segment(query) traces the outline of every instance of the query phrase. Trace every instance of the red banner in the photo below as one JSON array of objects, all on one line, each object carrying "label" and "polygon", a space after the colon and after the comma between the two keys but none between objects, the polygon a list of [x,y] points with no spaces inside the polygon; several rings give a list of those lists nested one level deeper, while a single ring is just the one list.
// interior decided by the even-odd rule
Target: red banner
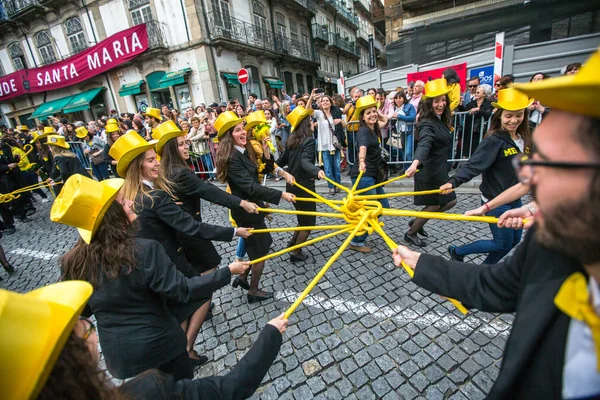
[{"label": "red banner", "polygon": [[419,79],[425,83],[430,80],[437,79],[441,78],[443,71],[447,68],[451,68],[455,70],[460,78],[460,82],[461,92],[464,92],[466,90],[467,68],[467,63],[461,63],[463,64],[452,65],[445,67],[429,70],[412,73],[407,74],[407,83],[415,82]]},{"label": "red banner", "polygon": [[20,70],[14,73],[0,77],[0,102],[5,100],[28,93],[34,93],[54,90],[75,84],[107,71],[136,57],[148,49],[148,38],[145,23],[114,34],[96,45],[62,61],[38,68]]}]

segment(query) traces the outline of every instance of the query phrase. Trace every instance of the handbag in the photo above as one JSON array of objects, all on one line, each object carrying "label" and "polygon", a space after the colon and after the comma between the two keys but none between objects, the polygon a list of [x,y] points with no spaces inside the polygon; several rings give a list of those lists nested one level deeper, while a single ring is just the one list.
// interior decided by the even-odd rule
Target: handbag
[{"label": "handbag", "polygon": [[105,159],[102,151],[100,153],[96,155],[92,155],[92,156],[91,160],[94,165],[99,165],[105,162]]},{"label": "handbag", "polygon": [[389,175],[389,169],[388,162],[390,161],[389,154],[385,148],[381,148],[381,162],[378,168],[377,181],[378,184],[387,180]]},{"label": "handbag", "polygon": [[336,136],[330,121],[329,120],[326,115],[324,115],[329,127],[330,132],[332,136],[332,144],[334,148],[338,150],[342,150],[342,146],[337,136]]}]

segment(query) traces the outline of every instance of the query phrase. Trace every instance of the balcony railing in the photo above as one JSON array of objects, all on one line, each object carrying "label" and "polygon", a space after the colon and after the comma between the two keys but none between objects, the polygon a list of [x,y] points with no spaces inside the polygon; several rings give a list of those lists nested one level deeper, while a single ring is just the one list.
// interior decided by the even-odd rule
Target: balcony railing
[{"label": "balcony railing", "polygon": [[212,40],[222,39],[226,39],[277,53],[283,54],[310,61],[314,61],[314,56],[309,45],[300,42],[281,35],[275,35],[270,31],[257,26],[235,18],[225,16],[220,13],[211,12],[207,13],[210,36]]},{"label": "balcony railing", "polygon": [[343,38],[338,34],[330,34],[330,44],[339,48],[355,56],[360,57],[360,50],[355,42],[350,42],[349,39]]},{"label": "balcony railing", "polygon": [[341,2],[338,0],[325,0],[326,2],[334,7],[338,13],[340,15],[353,25],[353,26],[358,27],[358,17]]},{"label": "balcony railing", "polygon": [[4,6],[8,17],[11,17],[17,14],[26,10],[31,7],[40,7],[38,0],[3,0]]},{"label": "balcony railing", "polygon": [[151,20],[146,22],[146,31],[147,29],[149,47],[150,49],[167,48],[168,44],[166,39],[165,30],[164,28],[165,24],[161,22],[155,20]]},{"label": "balcony railing", "polygon": [[327,26],[323,26],[319,24],[313,24],[312,26],[312,30],[314,39],[319,39],[324,41],[327,42],[329,41],[329,35]]},{"label": "balcony railing", "polygon": [[312,0],[292,0],[294,1],[306,9],[312,12],[313,13],[315,13],[316,9],[315,2]]},{"label": "balcony railing", "polygon": [[48,57],[48,58],[40,60],[40,62],[36,65],[39,67],[45,66],[51,64],[58,62],[60,59],[56,57]]}]

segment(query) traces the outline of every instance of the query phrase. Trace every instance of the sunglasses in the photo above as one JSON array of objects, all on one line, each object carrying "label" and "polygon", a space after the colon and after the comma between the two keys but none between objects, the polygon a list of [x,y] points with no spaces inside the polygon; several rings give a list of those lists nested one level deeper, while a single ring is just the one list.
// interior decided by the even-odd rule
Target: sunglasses
[{"label": "sunglasses", "polygon": [[88,318],[80,316],[79,319],[79,320],[86,321],[89,325],[89,326],[85,333],[83,337],[83,340],[87,340],[94,331],[96,331],[96,327],[92,320],[91,320]]},{"label": "sunglasses", "polygon": [[500,83],[495,83],[494,87],[495,86],[496,87],[500,87],[501,86]]},{"label": "sunglasses", "polygon": [[479,86],[477,85],[468,85],[469,88],[476,88]]}]

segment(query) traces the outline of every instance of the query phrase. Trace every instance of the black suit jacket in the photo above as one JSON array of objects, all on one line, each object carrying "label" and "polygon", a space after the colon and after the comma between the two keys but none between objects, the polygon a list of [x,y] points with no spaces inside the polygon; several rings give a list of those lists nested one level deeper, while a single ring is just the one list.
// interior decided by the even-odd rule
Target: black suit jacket
[{"label": "black suit jacket", "polygon": [[276,328],[270,325],[266,325],[261,332],[257,340],[251,348],[230,372],[224,375],[191,380],[187,379],[175,381],[172,376],[155,371],[150,371],[124,384],[119,388],[121,392],[134,399],[154,400],[173,399],[199,400],[203,399],[218,400],[239,400],[248,398],[255,392],[278,354],[282,341],[282,336]]},{"label": "black suit jacket", "polygon": [[296,181],[304,186],[308,185],[312,185],[314,181],[318,176],[320,169],[314,165],[316,156],[315,148],[316,146],[314,138],[311,137],[306,139],[297,148],[290,150],[286,147],[283,153],[276,163],[281,167],[288,165],[288,172],[293,175]]},{"label": "black suit jacket", "polygon": [[177,320],[170,314],[165,298],[180,302],[187,302],[211,296],[212,292],[228,284],[231,278],[230,268],[219,269],[214,273],[188,279],[179,272],[169,258],[161,245],[156,241],[137,238],[135,242],[135,252],[136,266],[129,274],[125,270],[114,280],[103,277],[101,285],[95,290],[88,302],[88,310],[97,317],[99,336],[107,368],[114,377],[121,379],[131,377],[152,368],[156,368],[180,355],[186,351],[187,339]]},{"label": "black suit jacket", "polygon": [[56,181],[61,178],[62,182],[66,182],[69,177],[75,174],[80,174],[86,177],[91,179],[91,177],[87,171],[77,157],[56,156],[54,159],[54,167],[49,177]]},{"label": "black suit jacket", "polygon": [[577,261],[545,248],[536,240],[534,229],[527,234],[524,241],[516,250],[513,256],[496,265],[478,265],[449,261],[438,256],[422,255],[415,269],[414,283],[443,296],[455,298],[467,306],[488,312],[517,313],[504,353],[503,361],[499,375],[488,396],[489,399],[560,399],[562,394],[562,380],[567,336],[570,318],[555,307],[554,298],[565,279],[575,272],[585,273],[581,264]]},{"label": "black suit jacket", "polygon": [[448,181],[448,170],[447,161],[453,141],[453,136],[448,127],[438,118],[422,120],[419,125],[419,141],[413,158],[420,161],[421,166],[419,167],[420,171],[414,176],[415,184],[440,186]]},{"label": "black suit jacket", "polygon": [[[264,207],[264,202],[275,204],[279,204],[281,198],[282,192],[278,190],[263,186],[259,182],[257,168],[256,164],[245,155],[235,148],[228,164],[228,175],[227,179],[232,195],[242,198],[248,201],[256,203],[260,207]],[[263,222],[265,215],[264,213],[254,214],[247,213],[242,209],[236,209],[231,212],[233,218],[239,227],[252,227]],[[268,160],[263,158],[263,161],[266,163],[265,174],[272,172],[274,167],[274,162],[272,158]]]}]

